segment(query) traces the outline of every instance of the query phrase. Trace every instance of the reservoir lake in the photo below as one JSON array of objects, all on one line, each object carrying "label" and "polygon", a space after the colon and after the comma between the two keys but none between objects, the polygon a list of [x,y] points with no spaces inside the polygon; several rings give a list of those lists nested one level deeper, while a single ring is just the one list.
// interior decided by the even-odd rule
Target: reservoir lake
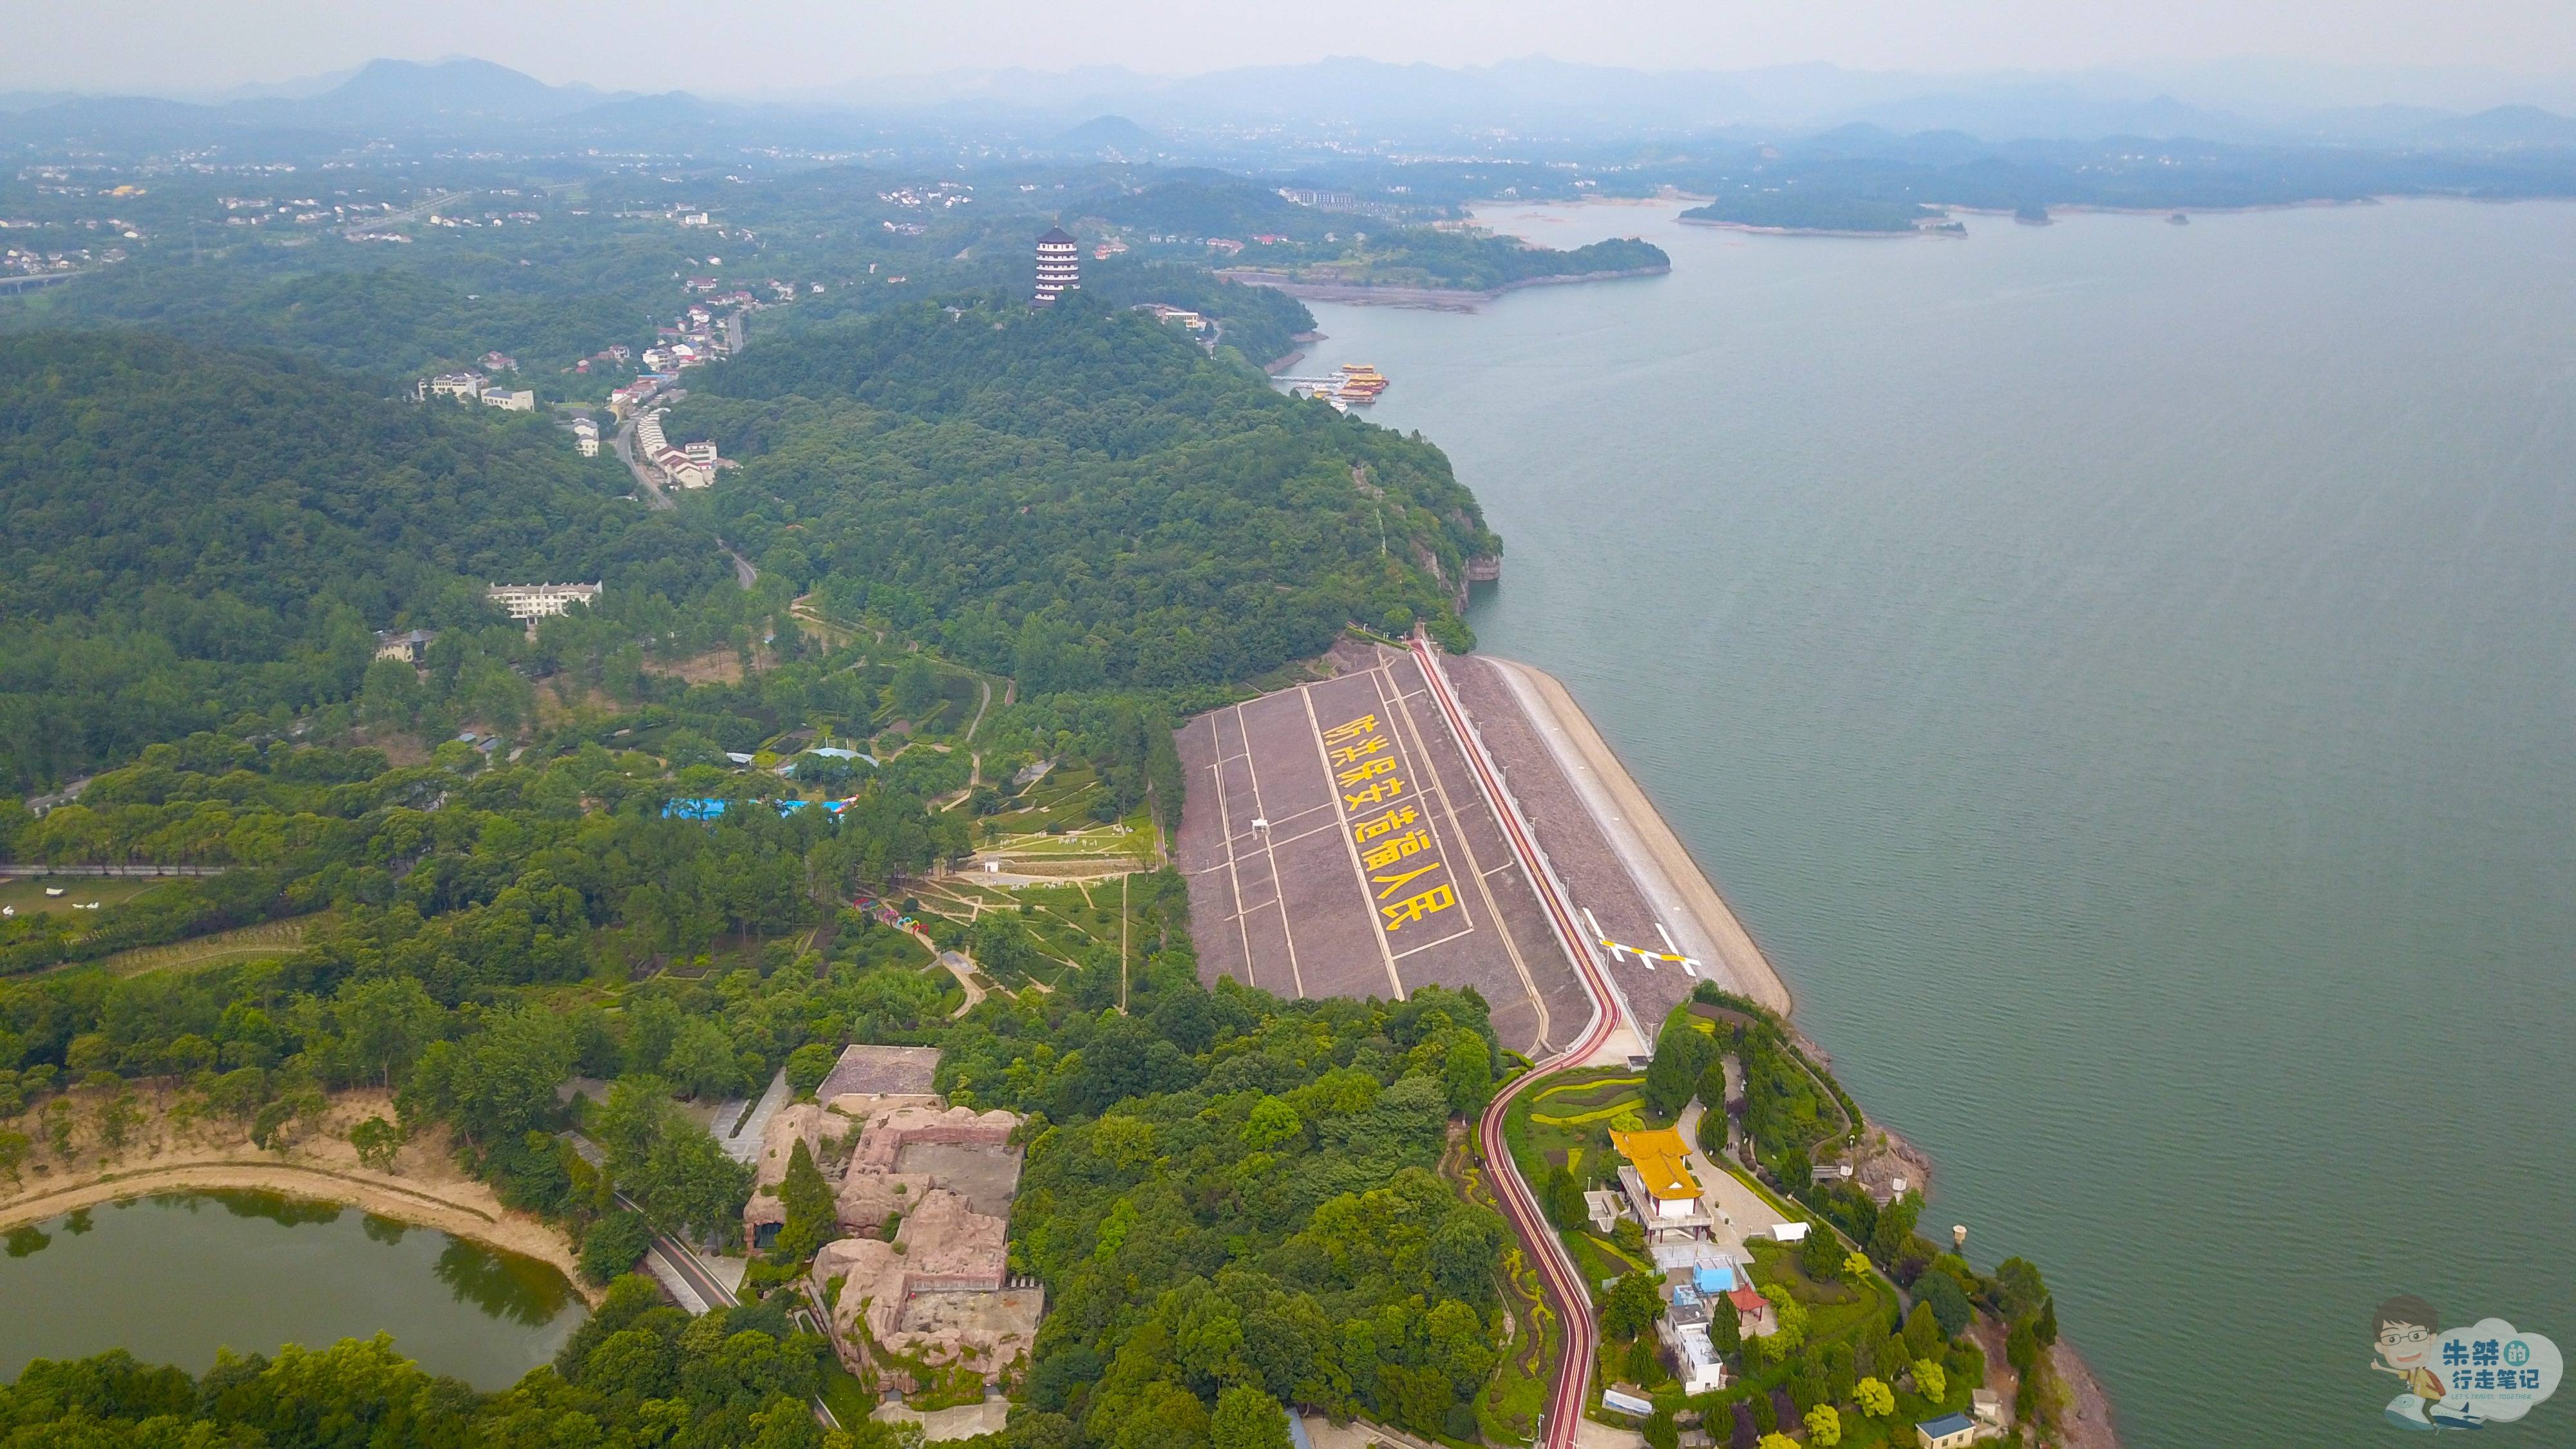
[{"label": "reservoir lake", "polygon": [[[1326,335],[1295,373],[1366,361],[1393,379],[1372,419],[1437,441],[1508,544],[1503,578],[1470,611],[1482,647],[1565,679],[1782,970],[1809,1032],[1868,1110],[1926,1147],[1936,1165],[1927,1234],[1965,1223],[1973,1260],[2027,1255],[2048,1274],[2067,1333],[2108,1384],[2125,1443],[2151,1449],[2373,1442],[2397,1381],[2372,1369],[2373,1308],[2397,1292],[2429,1298],[2450,1328],[2489,1317],[2576,1342],[2576,689],[2576,205],[2405,201],[2191,218],[2069,214],[2046,228],[1969,216],[1964,240],[1791,238],[1677,224],[1678,205],[1483,209],[1482,221],[1554,246],[1640,234],[1672,254],[1670,276],[1515,291],[1476,313],[1313,304]],[[2576,1389],[2490,1436],[2538,1445],[2576,1441]]]},{"label": "reservoir lake", "polygon": [[580,1296],[555,1268],[542,1262],[348,1208],[256,1191],[170,1193],[104,1205],[6,1233],[0,1288],[0,1380],[14,1380],[32,1358],[71,1359],[123,1347],[145,1363],[170,1363],[201,1374],[221,1350],[272,1355],[289,1341],[319,1350],[343,1338],[391,1333],[396,1351],[432,1373],[453,1376],[489,1392],[507,1387],[550,1358],[587,1315]]}]

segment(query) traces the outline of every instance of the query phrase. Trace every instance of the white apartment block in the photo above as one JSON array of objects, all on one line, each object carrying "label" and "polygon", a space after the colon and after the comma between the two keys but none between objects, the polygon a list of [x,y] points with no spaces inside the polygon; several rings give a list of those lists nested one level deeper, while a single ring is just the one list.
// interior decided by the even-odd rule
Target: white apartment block
[{"label": "white apartment block", "polygon": [[563,615],[571,604],[589,605],[604,592],[600,582],[587,583],[491,584],[487,587],[487,599],[501,606],[513,619],[527,622],[532,629],[537,618]]}]

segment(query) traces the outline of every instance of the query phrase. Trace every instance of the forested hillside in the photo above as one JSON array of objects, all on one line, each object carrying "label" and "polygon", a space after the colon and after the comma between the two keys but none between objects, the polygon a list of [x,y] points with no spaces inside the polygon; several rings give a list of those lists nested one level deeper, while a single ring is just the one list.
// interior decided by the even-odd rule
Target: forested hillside
[{"label": "forested hillside", "polygon": [[376,397],[326,374],[278,360],[203,350],[140,334],[38,334],[0,339],[0,777],[25,785],[63,777],[248,711],[303,710],[354,697],[371,656],[373,627],[468,624],[493,618],[480,594],[487,581],[606,580],[616,592],[688,597],[725,580],[724,562],[702,530],[620,499],[628,484],[611,460],[579,458],[564,435],[529,415]]},{"label": "forested hillside", "polygon": [[1091,296],[1119,305],[1159,303],[1201,313],[1220,322],[1219,348],[1232,348],[1253,365],[1267,367],[1290,355],[1298,346],[1297,335],[1314,331],[1315,319],[1302,302],[1280,291],[1221,280],[1203,266],[1115,257],[1086,267],[1082,289]]},{"label": "forested hillside", "polygon": [[[198,736],[96,781],[97,802],[4,821],[0,845],[60,857],[113,852],[152,837],[211,840],[241,868],[126,907],[101,929],[161,919],[187,901],[206,911],[323,910],[302,948],[272,961],[130,976],[66,972],[0,985],[0,1172],[16,1174],[39,1142],[58,1166],[112,1148],[145,1093],[274,1148],[309,1130],[327,1091],[392,1087],[405,1133],[439,1130],[511,1206],[558,1222],[602,1282],[630,1267],[644,1246],[613,1185],[667,1231],[734,1235],[750,1176],[670,1104],[748,1094],[780,1067],[825,1066],[843,1040],[939,1043],[942,1088],[961,1100],[1035,1115],[1014,1235],[1015,1259],[1047,1280],[1053,1304],[1010,1443],[1031,1449],[1207,1443],[1212,1415],[1261,1418],[1291,1400],[1457,1435],[1497,1355],[1499,1218],[1459,1199],[1435,1176],[1452,1115],[1482,1106],[1498,1059],[1480,998],[1427,988],[1405,1003],[1293,1002],[1198,983],[1179,881],[1168,873],[1135,877],[1132,953],[1098,952],[1049,990],[990,996],[972,1012],[917,940],[833,903],[963,848],[963,816],[932,812],[891,770],[866,781],[842,815],[747,805],[709,823],[667,818],[660,763],[591,746],[547,761],[489,765],[462,747],[437,765],[389,769],[376,754]],[[430,1394],[446,1437],[387,1442],[514,1443],[514,1414],[584,1412],[606,1427],[632,1422],[632,1392],[692,1399],[720,1373],[686,1366],[716,1346],[624,1287],[558,1363],[503,1396],[473,1397],[354,1347],[299,1360],[334,1410],[367,1419]],[[0,1432],[61,1433],[66,1417],[267,1423],[256,1404],[189,1397],[177,1378],[106,1361],[33,1375],[33,1391],[0,1391]],[[821,1343],[786,1333],[779,1300],[722,1324],[728,1361],[756,1351],[767,1371],[691,1414],[773,1412],[815,1390]],[[990,962],[1029,948],[1021,916],[998,912],[974,923],[975,948]],[[592,1355],[601,1335],[632,1326],[652,1375]],[[575,1072],[614,1080],[602,1102],[562,1104],[555,1087]],[[801,1405],[759,1443],[817,1444]],[[76,1398],[102,1380],[150,1389],[112,1402]],[[42,951],[42,927],[13,921],[12,950]],[[573,1127],[607,1147],[596,1165],[559,1134]],[[694,969],[626,979],[664,953]],[[1059,739],[1114,752],[1110,737],[1062,727]],[[708,957],[721,932],[769,944]]]},{"label": "forested hillside", "polygon": [[1075,1015],[1033,996],[1014,1008],[990,1002],[948,1035],[940,1080],[957,1099],[1044,1114],[1050,1127],[1034,1140],[1013,1226],[1015,1254],[1046,1280],[1054,1299],[1029,1378],[1027,1416],[1014,1422],[1015,1445],[1181,1446],[1210,1442],[1210,1405],[1278,1423],[1278,1404],[1294,1402],[1462,1439],[1476,1435],[1470,1402],[1494,1368],[1504,1334],[1495,1267],[1508,1233],[1497,1213],[1461,1199],[1435,1174],[1453,1112],[1473,1117],[1491,1094],[1495,1051],[1481,998],[1430,986],[1403,1003],[1279,1000],[1223,982],[1212,995],[1174,972],[1155,981],[1155,1005],[1128,1018]]},{"label": "forested hillside", "polygon": [[46,303],[40,315],[49,326],[133,325],[208,347],[275,349],[374,377],[395,378],[471,359],[494,347],[552,371],[613,342],[631,341],[640,332],[638,298],[670,292],[665,270],[619,265],[586,286],[570,286],[561,271],[518,268],[515,257],[435,257],[412,266],[363,265],[341,245],[312,258],[224,257],[217,265],[193,266],[158,258],[115,270]]},{"label": "forested hillside", "polygon": [[768,570],[810,582],[838,610],[875,610],[938,639],[955,658],[1018,676],[1029,690],[1182,686],[1237,680],[1321,651],[1350,620],[1401,630],[1420,618],[1453,644],[1467,641],[1451,592],[1469,555],[1498,548],[1473,499],[1432,445],[1287,397],[1139,314],[1079,295],[1044,313],[1003,297],[972,307],[915,306],[841,332],[815,334],[762,349],[725,368],[672,416],[673,437],[713,435],[747,464],[718,484],[715,505],[724,532]]},{"label": "forested hillside", "polygon": [[1289,244],[1247,249],[1237,260],[1244,268],[1288,272],[1302,282],[1487,291],[1540,279],[1665,270],[1670,259],[1658,246],[1634,238],[1605,240],[1569,250],[1556,250],[1497,235],[1409,226],[1331,244]]}]

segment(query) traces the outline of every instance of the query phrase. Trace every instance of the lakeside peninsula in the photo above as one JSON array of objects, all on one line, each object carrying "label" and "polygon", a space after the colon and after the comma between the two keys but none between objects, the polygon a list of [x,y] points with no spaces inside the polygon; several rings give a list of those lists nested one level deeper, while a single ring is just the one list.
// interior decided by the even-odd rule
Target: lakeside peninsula
[{"label": "lakeside peninsula", "polygon": [[1406,305],[1485,302],[1517,288],[1662,274],[1670,270],[1670,257],[1659,247],[1635,238],[1609,239],[1568,250],[1557,250],[1483,232],[1408,228],[1388,238],[1365,238],[1343,249],[1284,244],[1264,249],[1260,266],[1228,267],[1217,274],[1223,280],[1281,290],[1300,299]]}]

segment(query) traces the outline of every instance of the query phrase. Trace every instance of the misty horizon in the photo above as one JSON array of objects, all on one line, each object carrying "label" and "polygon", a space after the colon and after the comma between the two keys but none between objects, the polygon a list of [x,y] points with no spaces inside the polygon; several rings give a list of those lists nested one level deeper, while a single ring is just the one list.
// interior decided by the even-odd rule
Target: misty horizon
[{"label": "misty horizon", "polygon": [[425,62],[471,54],[551,83],[611,91],[765,98],[994,72],[1060,76],[1101,69],[1164,82],[1246,69],[1351,60],[1459,71],[1539,59],[1670,76],[1826,66],[1854,74],[1947,82],[2133,75],[2150,82],[2232,71],[2257,84],[2335,79],[2396,103],[2468,105],[2440,97],[2470,87],[2510,100],[2518,87],[2556,94],[2576,78],[2576,8],[2525,0],[2433,7],[2400,0],[2329,6],[2304,0],[2248,10],[2203,0],[2171,5],[2128,0],[2075,13],[2029,0],[1977,6],[1834,0],[1789,14],[1733,14],[1661,0],[1612,0],[1575,18],[1541,7],[1432,0],[1370,14],[1366,30],[1281,32],[1256,8],[1153,0],[1115,7],[1034,7],[1011,0],[972,0],[933,11],[860,13],[801,0],[761,0],[728,9],[720,26],[664,3],[535,11],[474,0],[431,9],[299,14],[300,8],[180,7],[153,0],[120,0],[107,6],[23,14],[0,68],[0,91],[205,97],[293,90],[385,58]]}]

